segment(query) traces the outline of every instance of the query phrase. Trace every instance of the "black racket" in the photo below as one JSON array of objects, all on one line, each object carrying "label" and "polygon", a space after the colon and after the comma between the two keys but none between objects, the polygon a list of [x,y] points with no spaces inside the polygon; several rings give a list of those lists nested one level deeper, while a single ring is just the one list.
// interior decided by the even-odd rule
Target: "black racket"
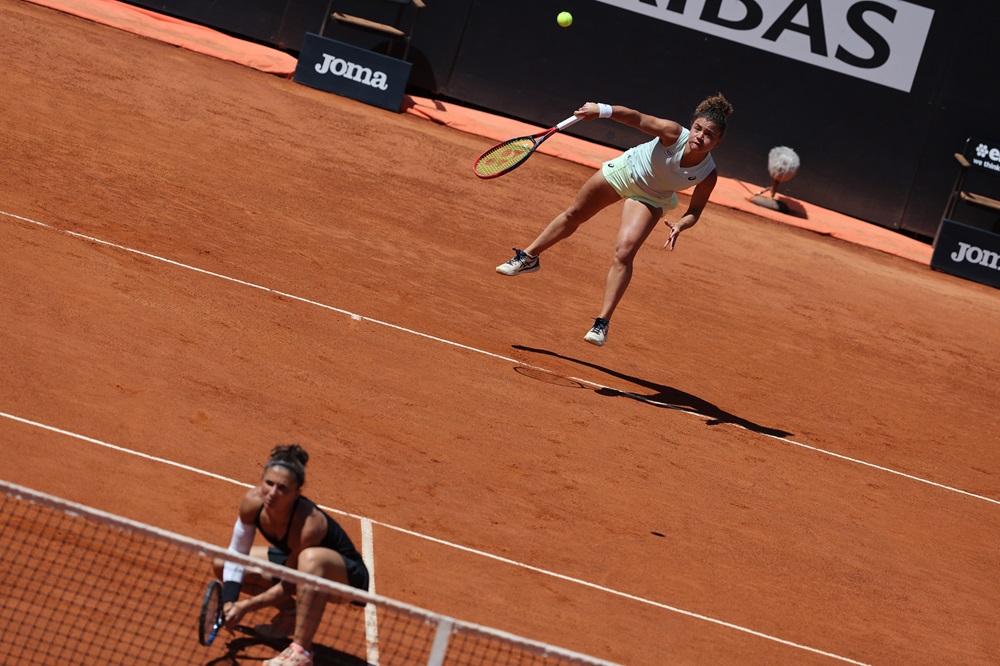
[{"label": "black racket", "polygon": [[225,621],[225,614],[223,610],[222,591],[222,584],[217,580],[212,580],[209,585],[203,599],[199,621],[198,632],[199,642],[205,646],[211,645]]},{"label": "black racket", "polygon": [[473,169],[476,175],[483,179],[494,178],[508,173],[525,162],[542,143],[554,134],[567,128],[582,119],[574,115],[566,119],[548,130],[531,135],[509,139],[500,143],[486,151],[474,162]]}]

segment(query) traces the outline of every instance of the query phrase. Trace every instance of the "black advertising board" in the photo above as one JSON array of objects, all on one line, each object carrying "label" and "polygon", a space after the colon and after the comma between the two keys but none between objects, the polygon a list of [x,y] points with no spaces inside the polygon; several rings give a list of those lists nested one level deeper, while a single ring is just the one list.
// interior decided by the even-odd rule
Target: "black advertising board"
[{"label": "black advertising board", "polygon": [[[953,155],[968,137],[993,133],[1000,89],[986,83],[1000,79],[995,33],[1000,21],[1000,3],[995,0],[563,0],[558,6],[536,0],[428,0],[420,13],[409,54],[411,92],[440,98],[548,127],[587,100],[621,104],[687,124],[698,101],[717,91],[724,92],[736,108],[724,144],[715,156],[722,176],[760,185],[770,182],[766,155],[776,146],[790,146],[802,157],[802,168],[782,194],[885,227],[904,230],[928,239],[936,233],[955,178]],[[294,52],[307,33],[325,33],[342,42],[381,53],[383,38],[338,28],[329,15],[365,0],[205,0],[125,0]],[[570,134],[623,150],[645,139],[637,130],[615,122],[577,124]],[[628,47],[612,58],[603,52],[627,34]],[[563,28],[555,20],[559,11],[572,12],[573,24]],[[595,55],[581,67],[580,53]]]},{"label": "black advertising board", "polygon": [[410,63],[310,33],[305,36],[293,78],[295,82],[346,97],[399,113],[412,66]]},{"label": "black advertising board", "polygon": [[1000,235],[985,230],[948,220],[944,220],[937,236],[931,261],[931,268],[995,287],[1000,287]]}]

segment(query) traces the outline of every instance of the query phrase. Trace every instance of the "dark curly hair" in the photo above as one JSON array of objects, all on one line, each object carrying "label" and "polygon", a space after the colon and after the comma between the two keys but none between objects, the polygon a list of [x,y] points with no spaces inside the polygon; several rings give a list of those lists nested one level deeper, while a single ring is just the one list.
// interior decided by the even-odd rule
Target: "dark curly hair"
[{"label": "dark curly hair", "polygon": [[714,124],[719,128],[720,132],[724,134],[726,130],[727,117],[732,114],[734,109],[728,100],[720,92],[703,100],[697,107],[694,114],[695,119],[702,118]]},{"label": "dark curly hair", "polygon": [[305,483],[305,467],[309,459],[309,455],[302,447],[297,444],[276,446],[271,452],[270,457],[264,468],[264,472],[275,466],[280,466],[288,470],[292,473],[300,487]]}]

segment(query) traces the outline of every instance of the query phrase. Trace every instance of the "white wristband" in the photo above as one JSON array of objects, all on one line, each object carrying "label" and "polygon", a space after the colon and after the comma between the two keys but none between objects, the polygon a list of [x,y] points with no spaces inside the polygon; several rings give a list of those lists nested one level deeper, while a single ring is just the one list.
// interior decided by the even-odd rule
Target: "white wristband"
[{"label": "white wristband", "polygon": [[599,118],[611,118],[613,110],[611,105],[606,104],[602,103],[598,103],[599,111]]}]

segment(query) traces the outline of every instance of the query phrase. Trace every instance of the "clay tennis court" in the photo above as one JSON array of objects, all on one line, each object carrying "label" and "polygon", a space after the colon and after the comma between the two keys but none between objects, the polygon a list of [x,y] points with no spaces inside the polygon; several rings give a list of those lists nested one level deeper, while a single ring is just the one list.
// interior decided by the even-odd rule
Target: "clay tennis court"
[{"label": "clay tennis court", "polygon": [[[3,479],[215,544],[227,544],[241,488],[218,477],[254,484],[273,445],[298,441],[311,453],[306,493],[315,501],[373,521],[377,593],[449,615],[626,664],[995,663],[1000,652],[1000,455],[995,447],[1000,426],[1000,294],[994,289],[935,272],[917,262],[714,204],[669,254],[662,225],[640,253],[634,279],[603,349],[581,341],[600,303],[621,207],[610,208],[544,257],[542,271],[510,280],[493,271],[569,202],[591,169],[543,154],[494,182],[475,179],[470,162],[493,141],[405,114],[389,113],[261,72],[22,2],[1,3],[0,242],[3,248],[0,413]],[[346,530],[359,539],[358,522],[343,519]]]}]

